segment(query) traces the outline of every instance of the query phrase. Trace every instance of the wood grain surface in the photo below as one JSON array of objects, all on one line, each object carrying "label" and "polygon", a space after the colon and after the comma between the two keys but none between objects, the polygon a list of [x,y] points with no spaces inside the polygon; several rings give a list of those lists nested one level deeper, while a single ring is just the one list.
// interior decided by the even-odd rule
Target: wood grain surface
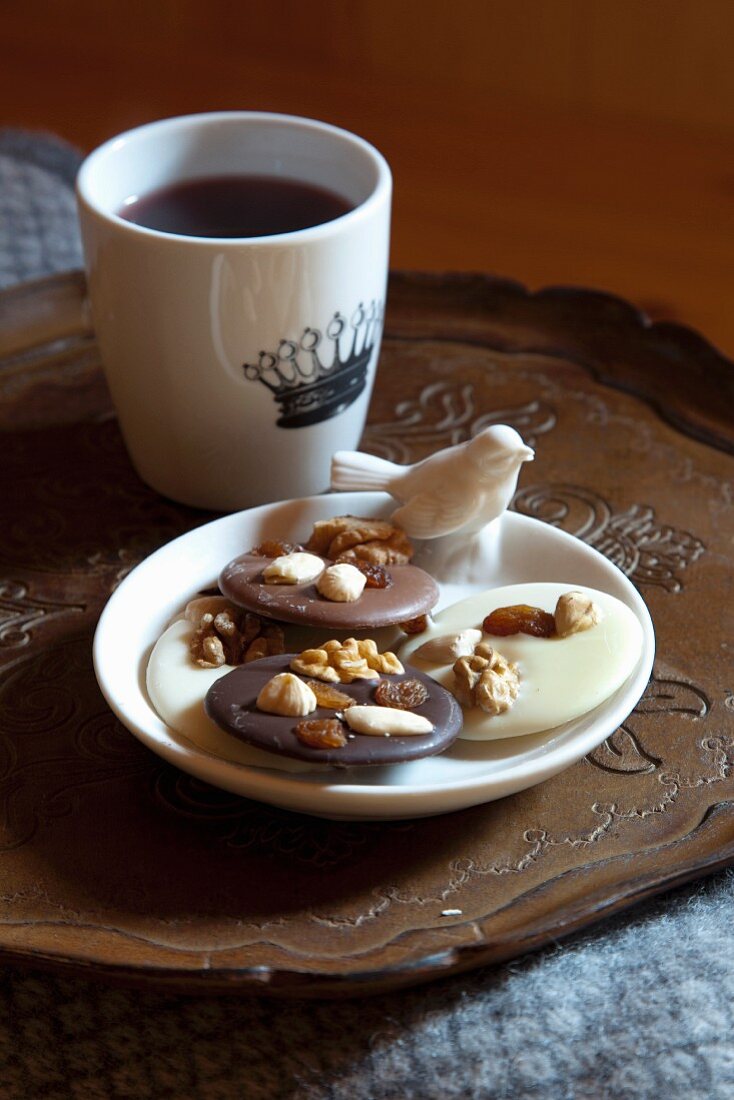
[{"label": "wood grain surface", "polygon": [[[726,639],[730,637],[732,424],[722,399],[732,368],[699,337],[677,327],[652,327],[621,301],[578,292],[529,295],[522,287],[482,277],[397,276],[391,282],[387,332],[364,446],[400,461],[414,460],[495,420],[513,423],[538,451],[530,476],[523,478],[513,506],[587,540],[624,570],[646,597],[657,630],[658,652],[651,685],[629,719],[589,757],[546,783],[499,802],[435,819],[371,824],[328,822],[281,811],[218,791],[166,765],[135,741],[106,708],[93,677],[90,639],[100,610],[122,576],[155,547],[211,517],[164,500],[137,480],[121,442],[82,307],[81,278],[49,279],[0,298],[0,395],[4,464],[0,568],[0,776],[5,810],[0,826],[0,955],[4,961],[187,990],[308,996],[347,995],[403,986],[508,958],[565,935],[662,888],[728,864],[734,857],[734,704]],[[51,339],[53,311],[58,311],[62,336]]]}]

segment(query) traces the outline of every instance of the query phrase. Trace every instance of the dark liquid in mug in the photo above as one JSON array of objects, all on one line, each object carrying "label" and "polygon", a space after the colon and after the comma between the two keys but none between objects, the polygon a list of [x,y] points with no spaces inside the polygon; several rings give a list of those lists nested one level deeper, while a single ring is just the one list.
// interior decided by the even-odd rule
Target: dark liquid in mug
[{"label": "dark liquid in mug", "polygon": [[337,194],[319,186],[296,180],[262,176],[238,175],[206,178],[174,183],[126,202],[119,212],[121,217],[138,225],[170,234],[221,238],[254,237],[291,232],[319,225],[339,217],[353,209],[353,205]]}]

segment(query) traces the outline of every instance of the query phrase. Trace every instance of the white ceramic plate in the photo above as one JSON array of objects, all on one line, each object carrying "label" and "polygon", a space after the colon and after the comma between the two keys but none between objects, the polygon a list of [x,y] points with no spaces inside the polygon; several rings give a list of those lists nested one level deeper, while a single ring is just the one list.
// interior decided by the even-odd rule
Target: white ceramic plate
[{"label": "white ceramic plate", "polygon": [[[95,673],[106,699],[123,724],[150,749],[181,769],[225,790],[295,811],[327,817],[367,820],[427,816],[465,808],[499,798],[541,782],[583,757],[612,733],[633,709],[648,682],[654,655],[654,634],[648,610],[631,582],[603,556],[577,539],[539,521],[509,512],[482,534],[488,545],[475,580],[443,585],[439,609],[490,587],[530,581],[556,581],[599,589],[619,598],[639,617],[644,636],[642,658],[631,678],[596,710],[547,733],[491,742],[458,741],[441,755],[398,766],[354,770],[349,773],[292,774],[244,765],[234,759],[232,739],[222,731],[221,740],[201,747],[169,728],[154,711],[145,690],[145,671],[151,648],[166,626],[198,591],[212,585],[224,564],[267,536],[299,540],[307,537],[315,520],[341,514],[388,515],[396,505],[383,493],[339,493],[262,506],[216,520],[172,541],[141,563],[114,592],[100,619],[94,642]],[[430,543],[413,560],[432,569]]]}]

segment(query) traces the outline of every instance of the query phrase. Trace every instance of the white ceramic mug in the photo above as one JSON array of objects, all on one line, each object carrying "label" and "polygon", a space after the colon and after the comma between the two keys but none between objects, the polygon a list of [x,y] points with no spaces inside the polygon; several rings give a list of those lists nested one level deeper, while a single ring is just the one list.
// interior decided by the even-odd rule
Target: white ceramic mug
[{"label": "white ceramic mug", "polygon": [[[227,112],[162,120],[125,133],[101,146],[86,159],[78,175],[77,192],[94,324],[109,385],[127,447],[140,477],[163,494],[190,505],[229,510],[327,489],[332,452],[356,447],[363,429],[379,351],[388,264],[391,175],[384,158],[364,140],[332,126],[311,120],[267,113]],[[227,175],[279,176],[321,186],[344,197],[353,207],[348,213],[312,228],[263,237],[219,238],[177,235],[146,228],[118,216],[126,201],[175,182]]]}]

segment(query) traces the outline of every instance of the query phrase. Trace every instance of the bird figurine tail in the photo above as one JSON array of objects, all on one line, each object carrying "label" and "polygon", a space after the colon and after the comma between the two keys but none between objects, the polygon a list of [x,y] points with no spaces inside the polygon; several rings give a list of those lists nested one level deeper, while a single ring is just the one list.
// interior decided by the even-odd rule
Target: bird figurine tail
[{"label": "bird figurine tail", "polygon": [[387,490],[395,478],[405,473],[405,467],[363,452],[349,451],[338,451],[333,456],[331,466],[331,488],[338,491]]}]

